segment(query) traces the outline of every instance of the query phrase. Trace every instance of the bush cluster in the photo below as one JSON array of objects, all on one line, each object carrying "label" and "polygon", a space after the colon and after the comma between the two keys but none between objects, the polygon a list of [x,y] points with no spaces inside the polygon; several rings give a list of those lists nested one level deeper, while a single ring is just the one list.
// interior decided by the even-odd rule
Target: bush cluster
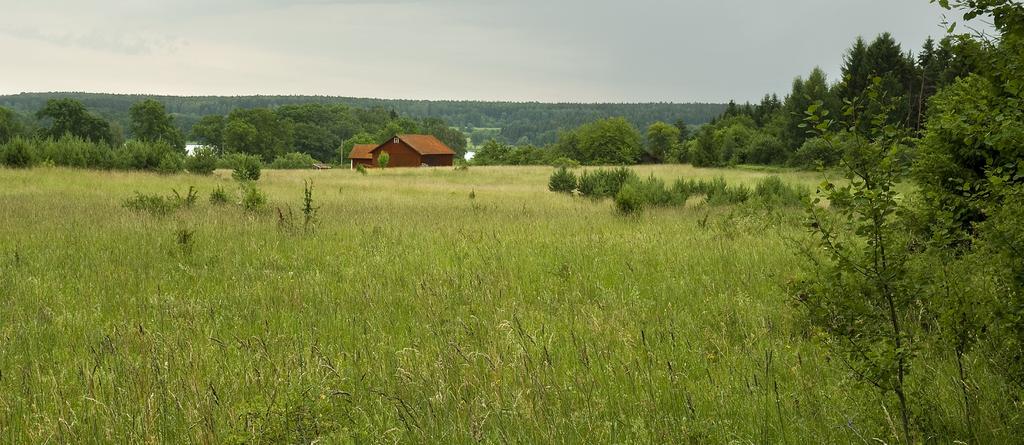
[{"label": "bush cluster", "polygon": [[40,163],[66,167],[95,169],[140,170],[153,171],[169,174],[185,171],[198,174],[210,174],[217,166],[217,157],[211,148],[199,149],[195,156],[186,156],[183,150],[174,147],[163,141],[146,142],[138,140],[130,140],[119,146],[113,147],[101,142],[95,142],[72,136],[65,136],[58,139],[34,139],[17,137],[0,146],[0,164],[10,167],[21,168],[31,167]]},{"label": "bush cluster", "polygon": [[186,160],[185,168],[191,173],[201,175],[211,175],[218,165],[218,157],[213,148],[207,147],[198,147]]},{"label": "bush cluster", "polygon": [[262,163],[259,157],[255,155],[236,154],[231,156],[234,163],[231,167],[233,170],[232,176],[235,180],[242,181],[257,181],[261,176]]},{"label": "bush cluster", "polygon": [[577,178],[573,173],[568,171],[566,167],[561,167],[552,175],[549,181],[549,191],[558,192],[571,194],[577,188]]},{"label": "bush cluster", "polygon": [[269,165],[269,168],[274,169],[311,169],[318,161],[308,154],[297,152],[292,152],[281,156],[276,157],[273,162]]},{"label": "bush cluster", "polygon": [[708,205],[728,205],[755,202],[774,207],[799,205],[811,192],[805,187],[788,185],[775,175],[760,180],[753,189],[745,185],[728,185],[724,178],[704,179],[699,180],[679,178],[669,188],[663,180],[652,175],[645,179],[638,177],[635,172],[625,167],[609,170],[597,170],[584,172],[578,177],[563,167],[554,172],[549,181],[549,189],[554,192],[571,193],[575,192],[594,199],[613,198],[618,209],[627,214],[635,213],[645,207],[683,206],[691,197],[702,197]]},{"label": "bush cluster", "polygon": [[606,170],[584,171],[579,177],[577,186],[577,190],[581,196],[596,198],[614,197],[626,182],[632,179],[638,179],[636,173],[625,167],[621,167],[611,170]]}]

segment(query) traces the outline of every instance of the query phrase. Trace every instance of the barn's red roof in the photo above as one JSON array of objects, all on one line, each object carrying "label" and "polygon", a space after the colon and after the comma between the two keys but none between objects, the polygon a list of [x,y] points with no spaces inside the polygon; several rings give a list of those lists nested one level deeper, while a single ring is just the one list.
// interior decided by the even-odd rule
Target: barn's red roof
[{"label": "barn's red roof", "polygon": [[349,156],[350,159],[372,159],[372,151],[379,145],[373,144],[358,144],[353,146],[353,148]]},{"label": "barn's red roof", "polygon": [[416,135],[408,134],[406,135],[397,135],[398,138],[406,143],[421,155],[433,155],[450,154],[455,155],[454,151],[432,135]]}]

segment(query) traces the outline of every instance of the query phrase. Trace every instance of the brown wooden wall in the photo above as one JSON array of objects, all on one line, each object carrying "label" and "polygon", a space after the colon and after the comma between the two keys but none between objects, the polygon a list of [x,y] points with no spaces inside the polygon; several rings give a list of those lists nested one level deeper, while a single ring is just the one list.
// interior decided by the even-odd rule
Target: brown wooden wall
[{"label": "brown wooden wall", "polygon": [[367,159],[351,159],[352,163],[352,167],[355,168],[356,165],[362,165],[365,167],[376,167],[376,164],[374,164],[374,161]]},{"label": "brown wooden wall", "polygon": [[396,144],[393,139],[373,151],[373,166],[377,166],[379,153],[385,150],[390,156],[388,167],[418,167],[422,164],[421,155],[405,143],[400,141]]},{"label": "brown wooden wall", "polygon": [[453,164],[454,155],[450,154],[440,154],[436,155],[423,155],[423,162],[430,166],[452,166]]}]

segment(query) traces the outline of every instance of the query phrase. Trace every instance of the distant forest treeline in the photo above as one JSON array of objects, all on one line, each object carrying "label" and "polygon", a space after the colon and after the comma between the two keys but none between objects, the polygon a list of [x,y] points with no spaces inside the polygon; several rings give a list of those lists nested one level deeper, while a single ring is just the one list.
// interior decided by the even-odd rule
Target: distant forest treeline
[{"label": "distant forest treeline", "polygon": [[204,116],[227,115],[236,109],[273,108],[290,105],[316,104],[341,104],[360,109],[384,109],[412,119],[437,118],[464,131],[471,137],[474,128],[497,129],[501,131],[483,130],[487,137],[473,138],[476,143],[492,137],[509,144],[543,146],[557,141],[559,130],[568,130],[596,120],[612,117],[622,117],[640,129],[658,121],[674,122],[680,119],[691,125],[700,125],[708,122],[726,111],[726,104],[687,103],[587,104],[565,103],[459,101],[403,100],[316,96],[243,96],[233,97],[199,96],[194,97],[87,93],[23,93],[14,95],[0,96],[0,107],[10,108],[21,114],[30,115],[45,107],[48,100],[66,98],[75,99],[97,114],[126,128],[130,119],[129,111],[134,104],[146,99],[155,99],[162,103],[174,118],[174,123],[186,135],[191,134],[192,127]]}]

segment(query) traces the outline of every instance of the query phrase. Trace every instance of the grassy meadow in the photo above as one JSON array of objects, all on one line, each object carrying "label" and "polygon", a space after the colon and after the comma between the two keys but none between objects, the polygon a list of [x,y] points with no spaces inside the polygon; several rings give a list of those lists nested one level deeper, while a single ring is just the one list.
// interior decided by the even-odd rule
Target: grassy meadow
[{"label": "grassy meadow", "polygon": [[[213,188],[239,189],[226,170],[209,177],[61,169],[0,170],[0,443],[459,443],[871,443],[895,441],[897,426],[892,401],[856,381],[802,322],[787,286],[805,262],[799,251],[812,245],[799,208],[768,210],[744,206],[659,208],[631,218],[618,215],[610,203],[548,192],[549,167],[473,167],[466,171],[447,169],[395,169],[363,175],[350,171],[265,171],[257,186],[269,196],[266,210],[253,214],[233,204],[216,206],[207,201]],[[129,210],[121,204],[135,192],[167,194],[191,186],[201,194],[198,204],[161,217]],[[665,178],[725,176],[729,183],[752,184],[771,172],[756,170],[707,170],[681,166],[640,166],[637,173]],[[929,415],[957,423],[960,393],[932,394]],[[926,391],[930,379],[951,379],[955,372],[945,359],[915,372],[914,391]],[[312,230],[301,229],[303,180],[312,178],[318,214]],[[816,185],[821,175],[783,171],[784,181]],[[282,226],[278,211],[299,215],[295,227]],[[998,424],[998,416],[980,402],[978,410]]]}]

